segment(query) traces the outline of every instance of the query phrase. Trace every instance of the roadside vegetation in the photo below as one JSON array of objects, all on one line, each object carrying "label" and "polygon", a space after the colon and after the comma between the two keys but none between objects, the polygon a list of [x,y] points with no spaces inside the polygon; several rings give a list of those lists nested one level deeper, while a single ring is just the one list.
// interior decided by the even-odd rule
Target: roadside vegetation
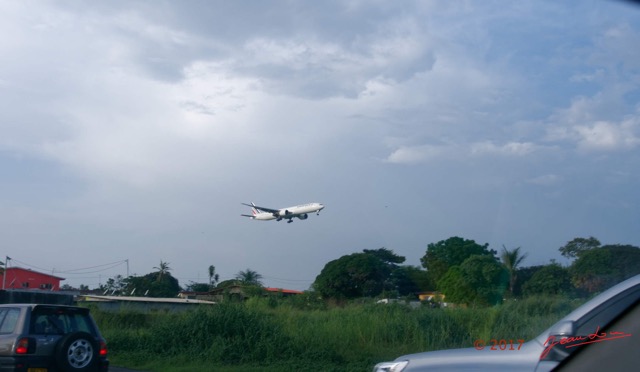
[{"label": "roadside vegetation", "polygon": [[472,346],[475,339],[489,340],[496,338],[529,340],[577,306],[579,302],[557,297],[533,297],[518,301],[509,301],[494,307],[444,309],[426,307],[414,308],[399,304],[349,303],[342,306],[329,306],[319,301],[302,301],[296,299],[254,297],[243,303],[225,303],[213,306],[200,306],[192,310],[174,313],[161,312],[139,313],[124,310],[116,313],[91,310],[103,334],[108,339],[111,363],[149,371],[265,371],[288,370],[359,371],[367,370],[380,361],[392,359],[402,354],[432,350]]},{"label": "roadside vegetation", "polygon": [[[117,313],[102,312],[96,308],[93,313],[110,345],[112,364],[150,371],[272,371],[291,370],[358,371],[367,370],[380,361],[393,359],[402,354],[452,348],[474,347],[474,340],[482,340],[489,346],[492,340],[530,340],[588,298],[625,279],[640,273],[640,247],[616,244],[603,245],[595,238],[575,238],[559,248],[560,254],[572,261],[567,267],[553,261],[545,265],[522,267],[527,255],[520,247],[509,249],[503,246],[501,252],[459,236],[428,244],[420,267],[403,265],[405,258],[384,247],[349,254],[328,262],[317,276],[310,290],[286,299],[282,293],[269,293],[263,290],[260,274],[250,269],[238,272],[235,279],[220,282],[213,265],[209,266],[209,283],[190,283],[187,289],[193,292],[222,295],[225,300],[215,305],[203,305],[188,311],[139,313],[123,310]],[[177,279],[172,277],[168,263],[161,261],[156,271],[141,277],[112,278],[101,291],[124,295],[143,292],[150,297],[175,297],[180,289]],[[398,303],[376,304],[376,299],[383,299],[414,301],[418,308]],[[427,298],[448,303],[449,307],[431,302],[417,303],[419,293]]]}]

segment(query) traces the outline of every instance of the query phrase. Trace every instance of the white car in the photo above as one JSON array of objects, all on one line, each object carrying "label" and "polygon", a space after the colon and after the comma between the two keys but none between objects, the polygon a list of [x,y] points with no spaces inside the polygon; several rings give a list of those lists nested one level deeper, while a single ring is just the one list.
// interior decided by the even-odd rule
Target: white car
[{"label": "white car", "polygon": [[[631,344],[639,346],[635,350],[640,350],[640,335],[631,333],[631,330],[610,328],[610,326],[629,314],[637,317],[640,300],[640,275],[636,275],[602,293],[584,304],[559,321],[534,339],[521,344],[516,343],[494,350],[488,345],[481,350],[474,348],[457,349],[426,352],[401,356],[393,361],[379,363],[373,368],[374,372],[383,372],[442,371],[550,371],[556,367],[571,354],[590,345],[607,341],[607,345],[629,348]],[[637,367],[637,362],[629,362],[633,368]],[[636,319],[630,324],[638,324],[640,319]],[[618,358],[619,363],[624,361]]]}]

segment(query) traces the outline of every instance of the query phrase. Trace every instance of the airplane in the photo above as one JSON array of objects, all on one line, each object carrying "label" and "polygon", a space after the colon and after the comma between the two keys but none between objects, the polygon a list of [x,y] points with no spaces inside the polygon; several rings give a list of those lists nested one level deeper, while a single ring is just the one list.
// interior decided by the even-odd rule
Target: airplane
[{"label": "airplane", "polygon": [[244,205],[252,207],[252,215],[242,214],[240,215],[242,216],[257,220],[273,220],[280,221],[283,219],[288,219],[287,223],[291,223],[294,217],[304,220],[308,218],[308,214],[314,212],[318,215],[325,206],[320,203],[309,203],[281,209],[273,209],[256,206],[253,202],[251,204],[241,203]]}]

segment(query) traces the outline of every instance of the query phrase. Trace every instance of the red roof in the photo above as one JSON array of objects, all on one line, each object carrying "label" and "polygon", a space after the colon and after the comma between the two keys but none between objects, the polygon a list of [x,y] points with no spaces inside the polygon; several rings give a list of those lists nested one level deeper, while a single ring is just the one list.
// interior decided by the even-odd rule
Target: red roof
[{"label": "red roof", "polygon": [[303,291],[291,290],[287,289],[275,288],[268,287],[264,289],[270,292],[278,292],[290,294],[301,294],[305,293]]},{"label": "red roof", "polygon": [[[60,280],[65,280],[65,278],[60,277],[53,275],[44,273],[29,269],[27,269],[19,267],[10,267],[5,269],[8,279],[13,273],[14,272],[20,272],[33,273],[39,275],[46,276],[44,277],[49,277]],[[4,276],[2,275],[4,274],[0,273],[0,277]]]}]

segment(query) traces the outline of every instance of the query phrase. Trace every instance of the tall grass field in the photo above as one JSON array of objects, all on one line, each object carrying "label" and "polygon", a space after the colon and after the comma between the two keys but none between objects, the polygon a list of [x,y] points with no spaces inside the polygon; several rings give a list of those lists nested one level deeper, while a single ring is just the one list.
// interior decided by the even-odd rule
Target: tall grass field
[{"label": "tall grass field", "polygon": [[191,310],[173,313],[164,312],[142,313],[124,310],[114,313],[92,309],[92,313],[108,343],[111,364],[150,371],[369,371],[376,362],[394,359],[403,354],[450,348],[472,347],[475,339],[531,339],[576,307],[579,303],[565,299],[540,297],[508,302],[491,308],[434,309],[427,307],[413,308],[397,304],[354,304],[342,306],[303,308],[284,299],[253,298],[243,303],[225,303],[212,306],[200,306]]}]

